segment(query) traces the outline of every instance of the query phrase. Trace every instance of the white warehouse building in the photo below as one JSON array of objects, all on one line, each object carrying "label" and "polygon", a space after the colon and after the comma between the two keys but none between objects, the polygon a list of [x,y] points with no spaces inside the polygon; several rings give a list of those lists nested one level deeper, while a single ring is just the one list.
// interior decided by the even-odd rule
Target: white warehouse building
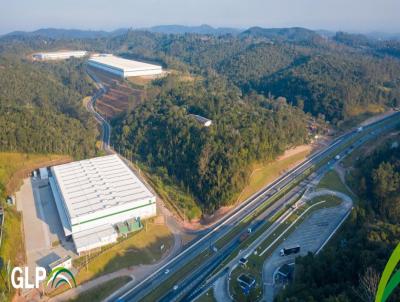
[{"label": "white warehouse building", "polygon": [[115,225],[130,220],[145,219],[156,215],[156,198],[123,161],[116,155],[105,156],[59,165],[51,168],[51,176],[49,180],[66,238],[72,236],[77,252],[80,253],[112,243],[116,242],[118,236]]},{"label": "white warehouse building", "polygon": [[82,51],[78,50],[80,51],[64,51],[50,52],[46,52],[36,53],[32,55],[33,59],[38,60],[57,60],[68,59],[74,57],[79,58],[83,57],[87,55],[87,51]]},{"label": "white warehouse building", "polygon": [[162,73],[162,67],[158,65],[155,65],[137,61],[133,60],[130,60],[108,54],[102,54],[93,56],[89,59],[88,64],[91,66],[113,74],[123,78],[138,76],[158,75]]}]

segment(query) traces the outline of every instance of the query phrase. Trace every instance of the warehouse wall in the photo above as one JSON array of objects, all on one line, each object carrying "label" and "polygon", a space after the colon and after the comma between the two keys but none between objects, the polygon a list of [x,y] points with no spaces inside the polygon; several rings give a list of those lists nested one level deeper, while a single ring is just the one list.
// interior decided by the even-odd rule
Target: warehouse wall
[{"label": "warehouse wall", "polygon": [[124,72],[121,70],[110,66],[106,66],[96,62],[92,61],[89,60],[88,63],[89,65],[111,73],[121,77],[124,77]]},{"label": "warehouse wall", "polygon": [[[79,220],[72,218],[72,233],[74,233],[86,230],[103,225],[106,223],[112,224],[116,224],[130,219],[140,217],[141,219],[145,219],[151,217],[156,216],[156,208],[155,197],[151,204],[146,201],[147,205],[142,207],[137,208],[132,210],[121,210],[113,209],[113,213],[119,213],[117,214],[111,215],[112,213],[103,211],[99,211],[94,214],[90,217],[88,215],[82,218],[81,222],[84,222],[79,225]],[[131,204],[130,208],[137,206]],[[91,219],[95,219],[88,222],[85,222]],[[107,217],[102,217],[107,215]]]}]

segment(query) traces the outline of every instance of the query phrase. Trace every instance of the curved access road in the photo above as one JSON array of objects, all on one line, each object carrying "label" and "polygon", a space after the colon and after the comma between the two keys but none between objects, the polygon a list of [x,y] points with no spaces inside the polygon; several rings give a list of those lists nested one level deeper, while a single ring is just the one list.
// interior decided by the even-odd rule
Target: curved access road
[{"label": "curved access road", "polygon": [[96,100],[102,97],[107,91],[103,84],[99,81],[95,75],[89,72],[87,73],[92,79],[95,83],[99,90],[94,94],[86,105],[87,110],[93,115],[102,128],[102,149],[108,154],[112,154],[116,152],[110,148],[111,127],[107,120],[100,115],[95,109],[94,107]]},{"label": "curved access road", "polygon": [[[275,277],[280,267],[286,264],[290,264],[294,263],[296,257],[307,255],[309,252],[316,253],[320,252],[329,240],[335,233],[351,212],[353,201],[349,196],[343,193],[331,190],[323,189],[310,194],[305,198],[310,200],[316,197],[323,196],[336,196],[343,201],[337,206],[317,210],[308,217],[278,246],[274,250],[269,258],[264,262],[263,269],[263,278],[264,286],[263,291],[264,297],[264,301],[273,302],[276,289],[280,287],[275,282]],[[300,245],[301,249],[300,253],[283,257],[280,255],[279,250],[283,247]]]}]

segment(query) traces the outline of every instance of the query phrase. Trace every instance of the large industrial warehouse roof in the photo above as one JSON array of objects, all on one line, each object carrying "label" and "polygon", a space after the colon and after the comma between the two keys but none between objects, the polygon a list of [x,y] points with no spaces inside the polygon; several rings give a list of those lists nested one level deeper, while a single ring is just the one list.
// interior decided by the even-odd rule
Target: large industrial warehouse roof
[{"label": "large industrial warehouse roof", "polygon": [[100,55],[92,56],[89,61],[95,62],[104,65],[111,66],[115,68],[119,69],[125,72],[132,71],[154,69],[161,69],[161,66],[157,65],[150,64],[133,60],[126,59],[119,57],[107,54],[105,55]]},{"label": "large industrial warehouse roof", "polygon": [[52,168],[53,175],[56,179],[71,218],[75,218],[89,214],[94,213],[99,210],[107,209],[124,204],[140,201],[154,196],[136,176],[126,164],[116,155],[105,156],[89,159],[56,166]]}]

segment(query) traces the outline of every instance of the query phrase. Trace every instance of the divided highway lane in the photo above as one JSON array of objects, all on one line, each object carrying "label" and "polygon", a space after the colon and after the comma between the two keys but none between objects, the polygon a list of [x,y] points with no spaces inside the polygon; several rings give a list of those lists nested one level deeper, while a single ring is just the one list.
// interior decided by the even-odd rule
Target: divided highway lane
[{"label": "divided highway lane", "polygon": [[[317,162],[325,158],[330,152],[334,148],[349,141],[357,132],[354,130],[335,139],[331,144],[321,151],[313,155],[307,160],[275,181],[264,189],[250,198],[235,210],[230,216],[222,218],[213,229],[209,231],[202,237],[189,246],[178,255],[172,259],[158,270],[146,278],[124,293],[119,295],[119,301],[138,301],[148,294],[164,281],[171,275],[197,256],[203,251],[207,249],[219,239],[228,233],[234,225],[238,224],[242,219],[252,212],[268,199],[278,193],[280,189],[292,182],[298,176]],[[390,119],[398,114],[393,115],[365,127],[363,131],[368,131],[368,129],[385,120]],[[170,272],[168,275],[164,274],[164,270],[168,268]]]},{"label": "divided highway lane", "polygon": [[[198,291],[202,289],[200,285],[207,279],[207,273],[211,271],[208,267],[213,266],[215,269],[225,259],[229,257],[232,252],[238,248],[241,243],[240,238],[241,232],[234,237],[227,245],[225,249],[221,249],[219,257],[214,257],[205,263],[201,265],[184,280],[180,281],[179,288],[182,290],[170,291],[159,301],[175,301],[179,300],[188,301],[192,301],[197,296]],[[326,172],[330,170],[330,163],[327,163],[319,168],[304,180],[265,210],[251,225],[252,233],[256,232],[258,227],[270,219],[279,211],[289,204],[298,199],[311,182],[323,176]],[[273,224],[261,234],[250,246],[257,246],[264,240],[265,234],[269,234],[273,233],[279,224],[275,225]],[[209,280],[206,284],[210,284]]]},{"label": "divided highway lane", "polygon": [[[185,301],[192,301],[198,296],[200,292],[206,291],[213,284],[213,279],[207,281],[208,263],[206,263],[197,269],[186,278],[180,282],[179,288],[185,289],[181,292],[186,292],[186,294],[181,294],[179,290],[173,291],[169,291],[160,301],[176,301],[180,300]],[[297,192],[302,192],[306,186],[307,187],[310,182],[323,176],[331,169],[332,165],[329,161],[308,177],[307,181],[304,181],[291,191],[293,196],[286,197],[291,193],[285,195],[283,199],[283,203],[280,199],[280,208],[284,208],[285,204],[293,200]],[[341,159],[350,153],[350,152],[368,141],[373,139],[383,132],[388,130],[396,125],[396,123],[392,123],[369,133],[368,132],[350,146],[346,148],[339,153]],[[218,263],[217,263],[220,258],[224,259],[230,255],[231,249],[229,250],[221,250],[222,255],[219,257],[214,257],[214,259],[209,261],[216,268]],[[265,235],[260,235],[248,248],[250,251],[256,247],[265,239]],[[263,233],[265,234],[274,232],[277,227],[272,225]],[[236,249],[240,244],[239,235],[232,241],[236,241]],[[273,213],[267,216],[272,217]],[[237,258],[241,257],[240,254]]]},{"label": "divided highway lane", "polygon": [[[245,217],[251,213],[263,203],[276,194],[284,187],[294,180],[298,176],[307,169],[337,146],[343,138],[336,140],[325,149],[315,154],[292,170],[276,180],[264,189],[251,197],[236,209],[233,212],[230,216],[222,218],[215,226],[199,239],[185,249],[168,263],[136,285],[131,289],[125,293],[120,295],[117,300],[122,301],[138,301],[148,294],[164,281],[171,275],[197,256],[203,251],[210,248],[216,241],[224,236]],[[171,272],[168,275],[163,272],[167,269]]]}]

